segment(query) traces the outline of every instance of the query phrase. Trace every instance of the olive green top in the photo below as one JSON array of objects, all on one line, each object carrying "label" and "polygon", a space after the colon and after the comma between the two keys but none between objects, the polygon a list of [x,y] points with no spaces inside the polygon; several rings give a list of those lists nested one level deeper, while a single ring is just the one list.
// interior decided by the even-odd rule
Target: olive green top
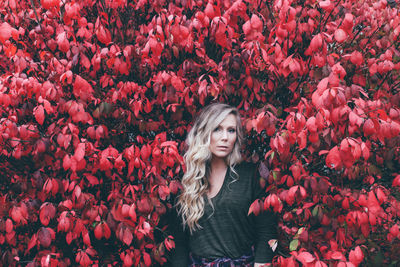
[{"label": "olive green top", "polygon": [[257,216],[253,214],[248,215],[249,208],[255,199],[261,198],[266,195],[265,188],[261,187],[259,182],[260,176],[256,165],[244,162],[234,167],[240,178],[234,181],[235,175],[228,170],[221,188],[217,195],[210,200],[214,206],[214,212],[205,195],[206,205],[204,215],[198,222],[203,228],[194,232],[190,235],[187,228],[184,232],[181,221],[173,223],[172,231],[175,239],[175,252],[172,252],[171,262],[172,266],[181,267],[188,266],[189,262],[189,251],[199,257],[210,259],[214,259],[224,257],[235,259],[240,257],[251,251],[251,247],[255,244],[255,262],[264,263],[271,262],[274,254],[267,242],[271,239],[276,239],[276,233],[277,225],[276,218],[272,212],[263,212]]}]

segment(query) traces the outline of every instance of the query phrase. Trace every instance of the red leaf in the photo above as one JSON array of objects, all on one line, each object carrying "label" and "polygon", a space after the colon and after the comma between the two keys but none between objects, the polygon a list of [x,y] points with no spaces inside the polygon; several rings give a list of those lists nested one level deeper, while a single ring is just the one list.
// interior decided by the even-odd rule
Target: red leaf
[{"label": "red leaf", "polygon": [[376,63],[374,63],[370,65],[369,68],[370,75],[372,76],[377,73],[378,69],[378,67]]},{"label": "red leaf", "polygon": [[144,161],[148,159],[151,153],[151,149],[149,145],[143,145],[140,151],[140,154],[143,161],[144,159]]},{"label": "red leaf", "polygon": [[[177,194],[177,193],[180,187],[181,188],[182,188],[181,184],[178,181],[174,180],[170,182],[169,187],[172,194]],[[400,185],[400,177],[399,179],[399,187]]]},{"label": "red leaf", "polygon": [[363,64],[363,54],[362,56],[361,52],[357,51],[353,51],[351,55],[350,61],[355,65],[359,66]]},{"label": "red leaf", "polygon": [[99,182],[98,178],[90,174],[86,173],[84,174],[85,176],[89,182],[91,186],[96,185],[100,184],[99,183]]},{"label": "red leaf", "polygon": [[251,215],[249,214],[253,213],[257,216],[258,216],[261,210],[262,206],[261,206],[262,204],[259,199],[258,199],[254,201],[251,205],[248,211],[248,215]]},{"label": "red leaf", "polygon": [[337,29],[334,34],[334,36],[337,42],[341,43],[345,41],[347,37],[347,35],[345,31],[341,29]]},{"label": "red leaf", "polygon": [[353,250],[351,250],[349,254],[349,258],[350,262],[351,262],[357,266],[363,261],[364,256],[362,251],[360,247],[358,246]]},{"label": "red leaf", "polygon": [[376,133],[375,125],[371,119],[369,119],[365,121],[363,127],[363,131],[365,136],[368,136]]},{"label": "red leaf", "polygon": [[394,179],[392,183],[392,186],[400,186],[400,175],[397,175]]},{"label": "red leaf", "polygon": [[175,248],[175,244],[174,240],[169,239],[173,236],[168,236],[164,241],[165,246],[168,251],[169,251],[174,248]]},{"label": "red leaf", "polygon": [[42,7],[46,9],[51,9],[53,7],[58,7],[59,5],[59,1],[57,0],[41,0]]},{"label": "red leaf", "polygon": [[67,169],[71,168],[72,163],[71,160],[70,156],[67,154],[66,154],[63,159],[63,166],[64,170],[69,170]]},{"label": "red leaf", "polygon": [[53,205],[53,204],[47,202],[43,204],[42,205],[40,209],[40,220],[43,225],[46,226],[49,224],[50,220],[54,218],[56,213],[56,209]]},{"label": "red leaf", "polygon": [[215,42],[221,46],[225,48],[229,47],[228,46],[228,44],[227,33],[229,32],[228,28],[226,24],[227,23],[225,18],[221,17],[215,17],[212,22],[213,27],[215,27],[217,28],[215,34]]},{"label": "red leaf", "polygon": [[50,231],[46,228],[45,227],[41,227],[38,232],[37,234],[38,240],[41,246],[45,247],[49,247],[51,243],[51,235]]},{"label": "red leaf", "polygon": [[183,90],[185,86],[181,79],[178,77],[174,75],[175,76],[172,76],[171,81],[172,87],[173,85],[175,89],[176,88],[179,91],[183,91]]},{"label": "red leaf", "polygon": [[381,205],[387,201],[387,197],[385,193],[383,192],[381,188],[377,188],[376,191],[376,195],[378,199],[380,205]]},{"label": "red leaf", "polygon": [[132,266],[133,264],[132,257],[130,255],[126,254],[123,259],[124,265],[125,266]]},{"label": "red leaf", "polygon": [[250,20],[247,21],[243,24],[242,29],[246,36],[247,36],[248,34],[249,36],[252,31]]},{"label": "red leaf", "polygon": [[149,254],[145,252],[143,252],[143,259],[146,266],[151,266],[151,258]]},{"label": "red leaf", "polygon": [[79,161],[83,159],[85,155],[85,143],[79,143],[77,146],[76,150],[75,151],[74,158],[77,160],[75,161]]},{"label": "red leaf", "polygon": [[310,43],[310,47],[309,45],[311,51],[316,51],[322,46],[322,42],[323,40],[321,34],[318,34],[314,36]]},{"label": "red leaf", "polygon": [[376,197],[374,192],[372,191],[371,190],[368,194],[368,208],[371,212],[375,214],[379,212],[381,209],[381,207]]},{"label": "red leaf", "polygon": [[137,218],[135,207],[135,205],[133,204],[130,206],[129,213],[128,212],[129,216],[133,222],[136,222]]},{"label": "red leaf", "polygon": [[302,252],[298,254],[297,259],[302,263],[306,265],[307,263],[311,263],[316,259],[308,252]]},{"label": "red leaf", "polygon": [[58,43],[59,50],[65,53],[69,51],[70,47],[70,45],[66,35],[66,32],[61,32],[57,37],[57,45]]},{"label": "red leaf", "polygon": [[307,120],[306,125],[307,129],[311,132],[316,132],[318,130],[317,127],[316,122],[316,118],[313,116],[311,117]]},{"label": "red leaf", "polygon": [[348,33],[351,33],[352,29],[354,22],[353,24],[354,16],[350,13],[346,13],[345,17],[343,21],[342,26]]},{"label": "red leaf", "polygon": [[86,266],[90,266],[92,264],[92,260],[90,260],[89,256],[83,251],[79,251],[75,259],[80,265],[85,267]]},{"label": "red leaf", "polygon": [[8,218],[6,221],[6,228],[5,226],[6,233],[10,233],[12,232],[14,227],[13,224],[12,220]]},{"label": "red leaf", "polygon": [[101,25],[97,30],[96,33],[98,40],[102,43],[107,45],[108,44],[111,42],[111,35],[110,31]]},{"label": "red leaf", "polygon": [[111,231],[107,223],[104,223],[102,224],[103,228],[104,237],[107,239],[109,239],[111,235]]},{"label": "red leaf", "polygon": [[44,109],[42,105],[38,105],[40,106],[35,107],[34,111],[33,111],[36,121],[41,125],[43,125],[44,119],[45,118]]},{"label": "red leaf", "polygon": [[319,1],[319,4],[321,8],[328,12],[330,12],[333,8],[333,2],[332,4],[330,0],[326,0],[324,1]]},{"label": "red leaf", "polygon": [[84,79],[81,76],[77,75],[73,86],[73,92],[75,97],[78,98],[83,99],[81,100],[85,101],[89,100],[92,96],[93,92],[94,92],[92,86]]},{"label": "red leaf", "polygon": [[337,146],[336,146],[330,150],[326,158],[326,164],[329,168],[333,168],[337,169],[341,168],[342,164],[342,159],[341,161],[340,153]]},{"label": "red leaf", "polygon": [[263,23],[262,21],[257,15],[253,14],[250,21],[251,23],[251,27],[257,31],[261,31],[263,27]]},{"label": "red leaf", "polygon": [[102,239],[103,235],[103,229],[101,225],[101,223],[97,225],[94,230],[94,234],[97,240],[98,238],[98,240]]},{"label": "red leaf", "polygon": [[204,12],[209,19],[213,19],[215,16],[215,11],[213,6],[209,1],[208,4],[207,4],[205,9]]},{"label": "red leaf", "polygon": [[123,204],[121,208],[121,214],[125,217],[129,216],[129,214],[130,206],[127,204]]},{"label": "red leaf", "polygon": [[123,235],[123,240],[122,240],[125,244],[129,246],[131,243],[133,239],[133,236],[131,232],[128,228],[126,228]]},{"label": "red leaf", "polygon": [[7,40],[12,36],[12,28],[7,22],[3,22],[0,27],[0,42],[3,43]]},{"label": "red leaf", "polygon": [[327,266],[324,262],[320,261],[316,261],[315,266],[313,267],[327,267]]},{"label": "red leaf", "polygon": [[86,231],[82,233],[83,241],[85,245],[90,246],[91,246],[90,236],[87,230]]},{"label": "red leaf", "polygon": [[19,207],[14,206],[11,210],[11,217],[16,224],[18,224],[22,221],[25,220],[26,223],[26,221],[23,217]]},{"label": "red leaf", "polygon": [[391,234],[396,237],[398,237],[396,236],[400,233],[399,226],[396,224],[394,225],[390,228],[390,234]]},{"label": "red leaf", "polygon": [[345,258],[342,253],[338,251],[334,251],[331,256],[332,259],[339,260],[345,260]]},{"label": "red leaf", "polygon": [[34,234],[31,238],[28,244],[27,249],[25,252],[25,256],[29,251],[29,250],[33,248],[37,243],[37,234]]},{"label": "red leaf", "polygon": [[138,201],[137,204],[138,211],[141,213],[148,214],[151,212],[152,208],[150,201],[147,197],[144,197]]},{"label": "red leaf", "polygon": [[344,198],[344,200],[342,202],[342,208],[348,210],[350,208],[349,203],[349,199],[348,198]]}]

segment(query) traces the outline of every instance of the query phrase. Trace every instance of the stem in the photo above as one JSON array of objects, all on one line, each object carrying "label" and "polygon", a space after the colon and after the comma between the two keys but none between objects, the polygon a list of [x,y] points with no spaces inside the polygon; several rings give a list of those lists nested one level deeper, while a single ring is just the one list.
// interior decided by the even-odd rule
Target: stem
[{"label": "stem", "polygon": [[[326,24],[327,21],[333,12],[339,4],[342,1],[340,0],[336,3],[336,4],[334,8],[331,11],[325,19],[325,16],[324,16],[320,19],[318,27],[316,27],[312,34],[312,36],[315,35],[315,30],[318,29],[319,29],[319,32],[322,32],[322,26]],[[323,24],[322,21],[325,20],[325,21]],[[325,12],[324,14],[326,14]]]},{"label": "stem", "polygon": [[33,8],[37,22],[40,28],[41,29],[42,29],[40,21],[38,15],[36,11],[36,8],[34,4],[33,0],[30,0],[33,7]]},{"label": "stem", "polygon": [[392,72],[388,72],[383,79],[376,89],[377,92],[389,76],[391,73]]},{"label": "stem", "polygon": [[276,24],[275,18],[271,9],[270,2],[271,1],[266,1],[266,5],[268,9],[270,15],[271,21],[272,19],[273,24]]},{"label": "stem", "polygon": [[369,37],[366,44],[363,46],[366,47],[367,45],[370,41],[373,35],[377,32],[382,28],[383,28],[383,25],[382,25],[376,29]]},{"label": "stem", "polygon": [[19,140],[11,138],[7,139],[11,141],[24,142],[28,142],[26,143],[30,142],[29,143],[33,141],[25,140]]},{"label": "stem", "polygon": [[339,0],[336,4],[335,6],[331,11],[325,20],[326,21],[322,24],[324,25],[328,22],[327,21],[332,14],[335,9],[336,9],[339,4],[340,4],[341,0]]},{"label": "stem", "polygon": [[362,30],[363,29],[361,26],[360,28],[354,36],[350,43],[350,48],[352,44],[355,39],[359,34]]},{"label": "stem", "polygon": [[400,82],[398,82],[393,85],[392,86],[390,89],[391,90],[395,89],[396,87],[400,85]]}]

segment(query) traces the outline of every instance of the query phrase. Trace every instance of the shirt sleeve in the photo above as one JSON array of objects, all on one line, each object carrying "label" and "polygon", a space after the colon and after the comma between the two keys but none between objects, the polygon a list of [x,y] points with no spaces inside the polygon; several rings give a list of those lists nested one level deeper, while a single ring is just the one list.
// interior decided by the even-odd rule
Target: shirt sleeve
[{"label": "shirt sleeve", "polygon": [[172,208],[170,224],[171,233],[174,238],[175,245],[175,249],[171,251],[170,266],[173,267],[181,267],[189,265],[189,251],[188,232],[183,230],[182,222],[177,213],[176,209]]},{"label": "shirt sleeve", "polygon": [[[272,211],[263,211],[257,216],[253,215],[255,218],[256,235],[255,250],[255,263],[271,263],[273,258],[275,254],[268,242],[269,240],[273,239],[277,239],[277,219],[275,215]],[[261,176],[259,170],[259,166],[255,167],[255,172],[252,178],[253,185],[253,193],[252,200],[263,199],[267,194],[265,191],[267,186],[262,186],[260,183]],[[265,164],[263,167],[265,168]]]}]

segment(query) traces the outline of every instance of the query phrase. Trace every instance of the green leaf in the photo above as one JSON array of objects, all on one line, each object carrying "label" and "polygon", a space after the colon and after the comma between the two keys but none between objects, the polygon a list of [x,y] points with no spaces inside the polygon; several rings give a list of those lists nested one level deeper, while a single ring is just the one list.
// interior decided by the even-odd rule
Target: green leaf
[{"label": "green leaf", "polygon": [[99,109],[100,113],[105,114],[109,114],[112,110],[112,105],[106,102],[102,102],[99,107]]},{"label": "green leaf", "polygon": [[297,239],[295,239],[291,241],[289,247],[290,251],[293,251],[297,249],[299,244],[299,240]]},{"label": "green leaf", "polygon": [[299,236],[305,229],[306,228],[303,227],[299,228],[299,229],[296,234],[294,238],[298,238]]},{"label": "green leaf", "polygon": [[274,181],[278,180],[277,179],[277,173],[274,171],[272,171],[272,173]]}]

